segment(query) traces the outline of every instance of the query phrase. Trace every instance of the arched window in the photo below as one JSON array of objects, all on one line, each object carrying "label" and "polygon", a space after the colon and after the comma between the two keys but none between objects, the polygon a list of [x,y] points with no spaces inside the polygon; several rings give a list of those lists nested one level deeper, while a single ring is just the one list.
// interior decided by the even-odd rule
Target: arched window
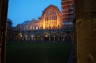
[{"label": "arched window", "polygon": [[45,23],[45,28],[48,29],[53,29],[58,28],[57,22],[57,18],[58,14],[57,16],[58,12],[57,14],[58,10],[53,6],[51,7],[50,5],[45,14],[45,19],[44,17]]}]

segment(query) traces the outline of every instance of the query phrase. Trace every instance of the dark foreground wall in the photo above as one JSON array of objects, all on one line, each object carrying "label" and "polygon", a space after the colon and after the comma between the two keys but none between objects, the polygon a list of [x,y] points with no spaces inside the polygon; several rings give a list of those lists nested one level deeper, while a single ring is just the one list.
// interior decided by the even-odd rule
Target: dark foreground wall
[{"label": "dark foreground wall", "polygon": [[2,58],[2,61],[1,59],[0,62],[3,63],[4,63],[4,59],[5,55],[4,57],[5,45],[5,37],[6,33],[5,35],[6,27],[6,22],[7,14],[7,10],[8,6],[7,8],[8,4],[7,6],[8,2],[7,0],[0,0],[0,59]]},{"label": "dark foreground wall", "polygon": [[76,25],[76,30],[77,34],[76,32],[77,40],[77,62],[80,63],[96,63],[96,2],[95,4],[96,1],[94,0],[89,0],[91,1],[85,0],[79,0],[77,1],[76,2],[76,11],[77,15],[76,18],[77,16]]}]

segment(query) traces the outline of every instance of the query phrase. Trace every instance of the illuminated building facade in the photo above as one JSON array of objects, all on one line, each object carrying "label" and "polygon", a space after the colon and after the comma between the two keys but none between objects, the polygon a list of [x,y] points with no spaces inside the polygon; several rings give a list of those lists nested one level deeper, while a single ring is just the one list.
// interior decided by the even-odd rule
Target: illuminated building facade
[{"label": "illuminated building facade", "polygon": [[27,21],[22,24],[18,24],[16,28],[18,30],[19,30],[20,33],[18,34],[21,38],[23,40],[45,40],[43,39],[50,40],[57,40],[55,39],[60,40],[64,40],[64,38],[66,34],[64,33],[62,28],[63,26],[62,21],[63,23],[62,19],[62,15],[58,8],[56,6],[52,5],[51,5],[47,7],[44,11],[41,17],[39,17],[41,18],[37,20]]},{"label": "illuminated building facade", "polygon": [[75,19],[75,11],[74,0],[63,0],[61,1],[62,9],[62,18],[64,26],[63,26],[65,30],[72,30],[73,28],[73,22]]},{"label": "illuminated building facade", "polygon": [[[43,29],[59,29],[63,26],[62,21],[62,15],[58,8],[56,6],[52,5],[51,5],[47,7],[44,11],[41,17],[39,18],[41,19],[35,20],[35,19],[31,21],[27,21],[22,24],[19,24],[19,25],[20,30],[24,30],[22,31],[26,30],[28,31],[29,30],[36,30],[40,29],[38,30]],[[18,27],[18,26],[17,25],[17,27]]]},{"label": "illuminated building facade", "polygon": [[75,14],[73,13],[75,13],[74,4],[74,0],[62,0],[62,4],[61,2],[62,6],[62,11],[63,21],[71,21],[75,18]]},{"label": "illuminated building facade", "polygon": [[62,24],[62,17],[61,13],[57,7],[53,5],[51,5],[47,7],[43,13],[43,15],[41,17],[40,24],[43,29],[57,29],[61,28]]},{"label": "illuminated building facade", "polygon": [[16,29],[20,31],[20,34],[17,35],[21,36],[21,39],[24,40],[45,40],[43,39],[52,40],[65,40],[66,36],[68,40],[69,39],[72,39],[72,32],[73,22],[72,24],[74,17],[74,11],[73,0],[62,0],[62,12],[60,11],[59,10],[56,6],[52,5],[49,5],[43,12],[42,16],[37,20],[28,21],[22,24],[17,25]]}]

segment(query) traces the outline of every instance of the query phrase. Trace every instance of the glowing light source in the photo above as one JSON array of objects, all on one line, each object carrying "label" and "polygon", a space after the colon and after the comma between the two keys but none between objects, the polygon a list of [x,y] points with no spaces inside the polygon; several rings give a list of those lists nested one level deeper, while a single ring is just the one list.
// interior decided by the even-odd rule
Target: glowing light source
[{"label": "glowing light source", "polygon": [[48,35],[45,35],[45,37],[48,37]]}]

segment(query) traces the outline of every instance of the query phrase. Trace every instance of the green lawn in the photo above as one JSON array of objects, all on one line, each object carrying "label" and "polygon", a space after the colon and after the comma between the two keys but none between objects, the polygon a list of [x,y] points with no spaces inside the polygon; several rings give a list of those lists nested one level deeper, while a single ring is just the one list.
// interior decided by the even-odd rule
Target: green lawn
[{"label": "green lawn", "polygon": [[64,42],[48,42],[50,41],[46,42],[42,42],[36,41],[38,42],[24,41],[11,41],[7,43],[6,44],[6,63],[67,63],[71,47],[72,47],[72,45],[68,43]]}]

